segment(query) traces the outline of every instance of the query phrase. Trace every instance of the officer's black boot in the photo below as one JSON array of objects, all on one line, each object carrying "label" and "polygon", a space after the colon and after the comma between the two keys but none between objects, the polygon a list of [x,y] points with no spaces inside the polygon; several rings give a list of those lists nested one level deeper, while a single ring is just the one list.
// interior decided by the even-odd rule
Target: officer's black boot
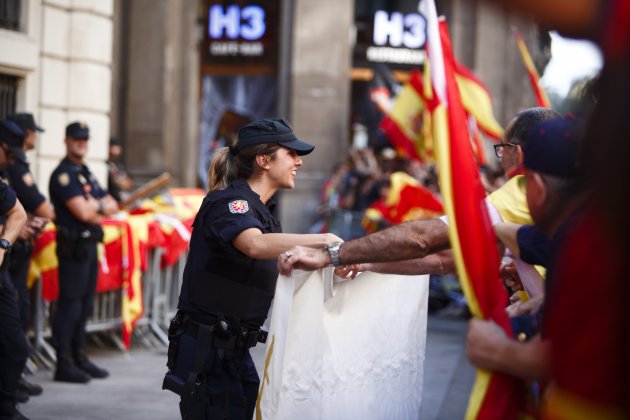
[{"label": "officer's black boot", "polygon": [[69,351],[57,351],[57,366],[54,378],[55,381],[78,383],[86,383],[90,381],[90,376],[85,372],[76,366]]},{"label": "officer's black boot", "polygon": [[28,420],[28,418],[21,414],[16,407],[14,402],[4,401],[0,401],[0,420]]},{"label": "officer's black boot", "polygon": [[84,350],[85,349],[76,349],[73,351],[74,361],[76,366],[83,371],[93,378],[105,378],[110,375],[108,371],[96,365],[89,360]]},{"label": "officer's black boot", "polygon": [[18,389],[24,392],[30,396],[37,396],[42,394],[43,390],[43,389],[40,385],[27,381],[23,376],[18,383]]}]

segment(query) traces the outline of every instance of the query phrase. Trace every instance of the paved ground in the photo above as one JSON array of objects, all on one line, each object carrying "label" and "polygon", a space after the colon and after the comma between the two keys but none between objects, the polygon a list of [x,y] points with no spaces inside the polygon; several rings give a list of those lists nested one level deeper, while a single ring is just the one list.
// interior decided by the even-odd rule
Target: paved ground
[{"label": "paved ground", "polygon": [[[86,385],[63,384],[52,381],[52,372],[40,369],[31,379],[44,387],[44,394],[21,406],[21,410],[26,416],[34,420],[88,419],[93,420],[162,420],[179,418],[178,397],[174,394],[160,389],[165,369],[166,349],[161,347],[151,348],[136,344],[127,355],[113,349],[95,350],[91,352],[95,361],[111,371],[110,379],[94,380]],[[463,418],[469,393],[474,377],[474,370],[467,361],[464,352],[465,321],[430,316],[429,321],[425,367],[422,419],[430,420]],[[261,345],[254,357],[257,363],[261,360],[264,349]]]}]

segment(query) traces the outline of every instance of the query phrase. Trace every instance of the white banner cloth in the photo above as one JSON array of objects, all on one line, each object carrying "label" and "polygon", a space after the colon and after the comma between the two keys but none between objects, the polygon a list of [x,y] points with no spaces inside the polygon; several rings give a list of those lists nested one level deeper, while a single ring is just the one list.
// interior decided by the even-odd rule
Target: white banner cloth
[{"label": "white banner cloth", "polygon": [[385,275],[368,272],[362,273],[353,280],[333,280],[333,268],[311,272],[294,270],[292,278],[280,276],[277,283],[268,339],[264,370],[256,410],[256,418],[267,420],[298,419],[302,420],[317,419],[418,419],[421,408],[427,320],[428,276]]}]

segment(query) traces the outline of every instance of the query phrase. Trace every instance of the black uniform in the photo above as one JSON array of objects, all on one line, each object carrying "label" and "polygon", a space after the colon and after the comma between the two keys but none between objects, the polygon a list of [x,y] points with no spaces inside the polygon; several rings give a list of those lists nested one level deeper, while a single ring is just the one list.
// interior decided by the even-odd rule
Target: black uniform
[{"label": "black uniform", "polygon": [[[6,265],[4,261],[0,270],[0,416],[15,414],[15,408],[16,390],[27,358],[28,346],[20,321],[16,291],[10,279]],[[16,195],[5,183],[0,181],[0,223],[5,224],[4,216],[16,203]],[[5,262],[9,255],[5,255]]]},{"label": "black uniform", "polygon": [[211,192],[205,198],[194,222],[189,254],[183,276],[183,282],[178,306],[180,310],[169,330],[169,369],[163,386],[182,395],[180,406],[183,418],[212,418],[251,419],[254,411],[259,383],[259,378],[248,349],[264,339],[265,333],[260,331],[268,312],[274,294],[277,275],[276,260],[255,260],[238,251],[232,244],[233,239],[246,229],[256,228],[264,233],[281,232],[280,224],[272,216],[274,204],[271,200],[265,205],[244,179],[238,179],[224,190]]},{"label": "black uniform", "polygon": [[[15,163],[8,167],[6,171],[11,188],[16,192],[17,196],[27,213],[34,213],[37,208],[46,200],[35,183],[28,164],[24,151],[13,149],[13,158]],[[30,322],[30,302],[27,284],[28,270],[31,255],[33,249],[33,245],[31,240],[18,239],[13,246],[11,252],[11,260],[9,266],[11,278],[18,293],[20,313],[20,316],[25,332],[28,327]]]},{"label": "black uniform", "polygon": [[56,314],[53,323],[53,341],[58,353],[73,352],[82,352],[85,346],[86,331],[85,329],[87,320],[92,313],[98,272],[97,242],[102,241],[103,232],[100,226],[81,222],[73,216],[65,205],[66,201],[74,197],[91,195],[98,199],[107,195],[86,166],[73,163],[65,157],[51,175],[49,189],[51,201],[55,209],[57,230],[57,254],[59,261],[59,295]]}]

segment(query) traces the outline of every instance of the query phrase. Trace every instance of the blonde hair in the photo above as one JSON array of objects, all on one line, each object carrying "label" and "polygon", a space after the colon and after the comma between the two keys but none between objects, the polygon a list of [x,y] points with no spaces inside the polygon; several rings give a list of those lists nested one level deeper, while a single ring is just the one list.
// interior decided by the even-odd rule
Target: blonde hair
[{"label": "blonde hair", "polygon": [[246,147],[242,149],[235,148],[231,150],[226,146],[217,151],[211,163],[208,173],[209,184],[208,188],[209,192],[226,188],[230,183],[239,178],[248,179],[259,171],[256,161],[256,156],[264,154],[270,155],[273,160],[277,151],[281,146],[275,143],[269,143],[267,144],[257,145]]}]

